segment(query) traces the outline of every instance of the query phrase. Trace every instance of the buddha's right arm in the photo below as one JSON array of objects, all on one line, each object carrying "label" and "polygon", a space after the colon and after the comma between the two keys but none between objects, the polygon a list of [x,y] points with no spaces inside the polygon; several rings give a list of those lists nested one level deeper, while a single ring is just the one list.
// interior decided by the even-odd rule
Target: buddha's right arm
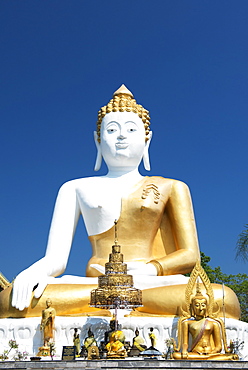
[{"label": "buddha's right arm", "polygon": [[188,326],[188,322],[186,321],[185,320],[182,324],[182,355],[181,355],[183,359],[187,359],[188,357],[188,338],[189,334],[188,330],[189,330]]},{"label": "buddha's right arm", "polygon": [[33,288],[36,287],[34,293],[35,298],[39,298],[42,294],[46,286],[52,278],[63,273],[67,264],[73,238],[80,212],[75,189],[74,180],[63,185],[59,191],[55,206],[51,225],[49,235],[46,253],[44,257],[19,274],[14,281],[13,290],[12,306],[20,310],[22,310],[30,305]]}]

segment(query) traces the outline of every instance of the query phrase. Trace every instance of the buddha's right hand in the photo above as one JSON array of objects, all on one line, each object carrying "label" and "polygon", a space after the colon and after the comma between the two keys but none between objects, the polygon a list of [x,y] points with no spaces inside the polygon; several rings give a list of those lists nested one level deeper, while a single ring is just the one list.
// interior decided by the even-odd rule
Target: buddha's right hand
[{"label": "buddha's right hand", "polygon": [[49,281],[55,278],[48,276],[43,272],[39,271],[39,269],[35,270],[32,265],[31,267],[23,271],[18,275],[14,281],[12,296],[12,306],[21,311],[30,306],[31,299],[33,290],[34,290],[34,298],[38,298],[41,296]]}]

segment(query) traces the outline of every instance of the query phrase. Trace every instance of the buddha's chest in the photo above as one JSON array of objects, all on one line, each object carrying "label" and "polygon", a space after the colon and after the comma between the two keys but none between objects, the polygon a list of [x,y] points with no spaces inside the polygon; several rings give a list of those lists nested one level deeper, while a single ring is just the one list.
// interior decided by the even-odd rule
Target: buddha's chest
[{"label": "buddha's chest", "polygon": [[114,186],[110,182],[107,186],[105,182],[98,182],[96,183],[91,183],[86,187],[77,189],[77,196],[81,210],[84,216],[87,217],[87,214],[95,214],[95,218],[104,214],[106,215],[116,213],[121,207],[121,201],[123,192],[123,188],[119,186]]},{"label": "buddha's chest", "polygon": [[192,322],[192,323],[189,330],[191,334],[194,339],[199,335],[201,334],[201,337],[202,339],[210,337],[210,336],[212,332],[212,327],[211,322],[205,321],[205,319],[203,320]]},{"label": "buddha's chest", "polygon": [[104,178],[103,181],[89,182],[86,186],[77,188],[77,196],[79,204],[85,223],[89,235],[95,235],[104,232],[113,226],[114,220],[120,218],[121,213],[125,213],[127,217],[131,217],[136,219],[145,216],[148,211],[149,214],[159,214],[161,213],[168,198],[169,192],[162,189],[151,181],[140,181],[137,186],[129,183],[113,181],[107,181]]}]

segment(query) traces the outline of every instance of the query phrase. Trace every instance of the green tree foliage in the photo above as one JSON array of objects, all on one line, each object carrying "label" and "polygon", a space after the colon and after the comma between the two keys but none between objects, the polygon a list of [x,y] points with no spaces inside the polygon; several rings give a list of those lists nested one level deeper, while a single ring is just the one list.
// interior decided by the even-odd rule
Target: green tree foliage
[{"label": "green tree foliage", "polygon": [[245,227],[244,231],[242,231],[239,235],[238,240],[236,246],[236,259],[240,259],[244,261],[244,262],[248,261],[248,224],[246,224]]},{"label": "green tree foliage", "polygon": [[224,284],[232,289],[236,294],[240,303],[241,309],[241,320],[247,322],[248,322],[248,275],[246,274],[229,275],[222,272],[220,266],[213,268],[208,264],[210,262],[211,258],[207,256],[201,251],[201,264],[207,274],[209,278],[211,283],[216,283],[220,284],[224,283]]}]

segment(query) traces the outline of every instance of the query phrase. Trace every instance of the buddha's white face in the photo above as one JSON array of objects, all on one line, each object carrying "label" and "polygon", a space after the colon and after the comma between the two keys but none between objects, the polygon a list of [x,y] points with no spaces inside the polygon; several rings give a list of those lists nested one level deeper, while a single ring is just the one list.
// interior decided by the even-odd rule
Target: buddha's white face
[{"label": "buddha's white face", "polygon": [[130,112],[111,112],[104,117],[101,124],[101,143],[100,143],[102,155],[108,167],[116,169],[126,167],[137,167],[139,164],[143,156],[146,144],[145,137],[145,131],[144,124],[137,114]]}]

